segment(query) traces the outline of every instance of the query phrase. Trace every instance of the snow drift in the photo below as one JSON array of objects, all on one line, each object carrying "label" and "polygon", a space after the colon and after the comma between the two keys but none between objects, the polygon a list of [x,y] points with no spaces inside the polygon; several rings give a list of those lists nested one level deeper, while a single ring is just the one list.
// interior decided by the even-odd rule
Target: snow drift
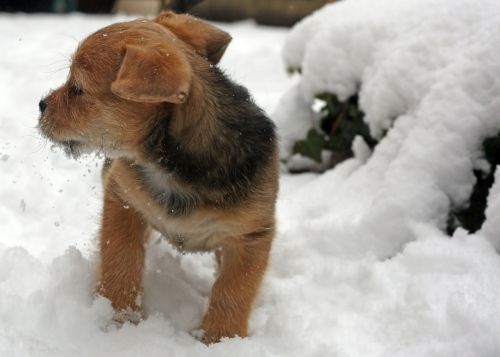
[{"label": "snow drift", "polygon": [[[335,239],[339,254],[373,251],[379,257],[391,256],[406,242],[417,238],[416,226],[426,224],[441,229],[445,227],[450,208],[464,205],[470,196],[474,182],[473,169],[484,165],[481,148],[484,138],[497,135],[500,128],[500,81],[500,64],[495,45],[500,38],[496,23],[500,18],[500,5],[495,1],[383,1],[353,0],[327,6],[296,26],[289,35],[284,50],[284,57],[288,66],[302,69],[300,79],[285,95],[274,115],[282,135],[282,155],[289,154],[292,143],[306,134],[304,128],[311,127],[315,114],[312,108],[315,96],[320,93],[332,93],[344,100],[358,92],[360,104],[373,136],[378,137],[387,132],[366,163],[353,169],[342,182],[336,182],[338,175],[346,169],[340,168],[327,173],[321,180],[335,182],[324,187],[331,197],[320,209],[313,199],[310,203],[321,213],[315,217],[315,230],[330,231],[329,236],[343,236]],[[367,158],[358,154],[358,159],[345,163],[343,167],[358,166]],[[350,228],[345,235],[346,221]]]}]

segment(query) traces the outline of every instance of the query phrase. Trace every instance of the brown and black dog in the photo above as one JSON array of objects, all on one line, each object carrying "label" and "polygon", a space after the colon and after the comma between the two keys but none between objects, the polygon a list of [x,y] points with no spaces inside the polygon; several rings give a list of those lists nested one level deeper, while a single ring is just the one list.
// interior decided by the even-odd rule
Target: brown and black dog
[{"label": "brown and black dog", "polygon": [[269,252],[275,231],[275,204],[278,187],[279,163],[274,125],[254,103],[247,90],[228,79],[216,66],[231,39],[227,33],[194,17],[165,12],[152,21],[142,20],[113,24],[92,34],[80,44],[73,58],[67,82],[39,102],[41,114],[39,125],[42,134],[63,147],[73,157],[85,151],[103,152],[106,157],[103,173],[104,203],[100,236],[100,274],[98,292],[111,300],[113,307],[122,318],[141,312],[142,279],[145,253],[144,245],[151,229],[156,229],[181,251],[215,251],[219,267],[219,275],[213,287],[208,308],[201,325],[204,332],[203,341],[210,344],[226,336],[246,336],[249,314],[268,263]]}]

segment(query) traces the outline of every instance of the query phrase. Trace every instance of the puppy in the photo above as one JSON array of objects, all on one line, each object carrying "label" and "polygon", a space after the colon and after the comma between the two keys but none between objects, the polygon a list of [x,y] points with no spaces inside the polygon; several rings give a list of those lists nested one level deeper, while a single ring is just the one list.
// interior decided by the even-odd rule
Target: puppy
[{"label": "puppy", "polygon": [[215,251],[219,269],[219,275],[212,289],[209,305],[201,325],[204,343],[218,342],[222,337],[247,336],[247,327],[252,305],[266,269],[272,241],[275,234],[275,203],[277,194],[279,163],[274,125],[254,103],[247,90],[228,79],[216,66],[231,39],[227,33],[194,17],[165,12],[152,21],[142,20],[113,24],[92,34],[80,44],[73,58],[67,82],[40,101],[39,129],[44,136],[65,148],[67,153],[75,157],[86,151],[102,152],[106,157],[103,172],[104,199],[100,237],[100,275],[98,292],[110,300],[118,315],[129,316],[141,312],[142,281],[145,251],[144,246],[151,229],[157,230],[181,251]]}]

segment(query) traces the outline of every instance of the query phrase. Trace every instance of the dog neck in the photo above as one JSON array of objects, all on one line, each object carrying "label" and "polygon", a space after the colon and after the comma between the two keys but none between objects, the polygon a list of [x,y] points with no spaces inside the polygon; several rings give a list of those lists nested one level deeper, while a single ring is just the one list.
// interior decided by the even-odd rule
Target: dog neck
[{"label": "dog neck", "polygon": [[145,142],[144,149],[149,160],[157,169],[172,173],[175,179],[192,187],[196,186],[198,190],[217,192],[227,200],[232,196],[245,194],[259,167],[264,167],[267,161],[271,160],[276,149],[274,125],[254,103],[246,89],[232,82],[217,67],[211,67],[207,70],[196,71],[188,100],[182,105],[174,107],[167,115],[158,119]]}]

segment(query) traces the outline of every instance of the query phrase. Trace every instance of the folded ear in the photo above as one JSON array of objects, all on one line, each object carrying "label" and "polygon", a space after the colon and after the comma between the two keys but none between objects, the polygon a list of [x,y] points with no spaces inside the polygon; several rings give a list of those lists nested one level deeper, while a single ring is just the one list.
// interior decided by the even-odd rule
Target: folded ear
[{"label": "folded ear", "polygon": [[190,86],[191,76],[191,68],[188,61],[182,52],[168,46],[150,47],[127,45],[125,48],[125,54],[118,72],[117,77],[111,85],[111,91],[116,95],[122,98],[133,101],[152,103],[168,102],[178,104],[182,103],[186,100]]},{"label": "folded ear", "polygon": [[154,21],[172,31],[177,37],[194,48],[197,53],[206,58],[213,64],[217,64],[220,60],[231,40],[231,36],[226,32],[199,19],[189,15],[181,14],[177,14],[167,11],[160,14]]}]

